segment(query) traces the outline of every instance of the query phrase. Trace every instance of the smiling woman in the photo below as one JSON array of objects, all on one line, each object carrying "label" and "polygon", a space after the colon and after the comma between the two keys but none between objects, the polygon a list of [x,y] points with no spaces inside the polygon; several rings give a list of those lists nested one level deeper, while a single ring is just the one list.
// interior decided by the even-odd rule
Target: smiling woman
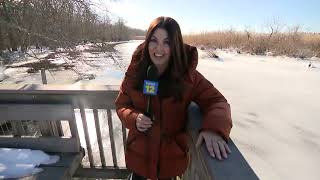
[{"label": "smiling woman", "polygon": [[[152,22],[148,30],[145,41],[139,45],[133,54],[131,62],[128,68],[123,81],[117,98],[115,102],[117,113],[124,126],[129,129],[125,155],[126,165],[133,173],[130,179],[137,180],[150,178],[152,179],[167,180],[172,179],[183,174],[187,167],[190,160],[189,156],[188,137],[186,130],[188,106],[192,100],[200,106],[203,115],[203,123],[197,144],[201,144],[204,139],[208,150],[211,156],[220,160],[227,158],[227,154],[230,150],[226,142],[228,140],[230,131],[232,126],[230,108],[229,104],[222,94],[206,79],[196,69],[198,61],[197,48],[183,43],[180,27],[176,21],[169,17],[159,17]],[[143,83],[148,77],[150,67],[156,67],[158,73],[159,93],[149,98],[143,94]],[[145,116],[144,110],[147,108],[151,107],[151,116]],[[152,99],[151,104],[149,99]]]},{"label": "smiling woman", "polygon": [[160,74],[162,74],[167,67],[169,63],[170,53],[170,48],[168,34],[166,30],[161,28],[160,28],[156,30],[152,36],[148,47],[149,55],[153,64],[158,68],[159,75]]}]

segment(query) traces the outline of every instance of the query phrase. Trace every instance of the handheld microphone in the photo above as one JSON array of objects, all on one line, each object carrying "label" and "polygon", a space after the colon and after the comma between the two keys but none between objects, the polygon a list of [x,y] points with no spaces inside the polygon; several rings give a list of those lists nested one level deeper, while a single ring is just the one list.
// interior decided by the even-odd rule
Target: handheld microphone
[{"label": "handheld microphone", "polygon": [[153,96],[157,95],[158,91],[158,88],[159,82],[157,82],[158,78],[158,72],[157,68],[153,65],[150,65],[147,70],[147,80],[144,80],[143,90],[143,94],[147,95],[148,96],[148,100],[146,110],[146,112],[144,112],[144,115],[148,117],[153,121],[151,109],[151,96]]}]

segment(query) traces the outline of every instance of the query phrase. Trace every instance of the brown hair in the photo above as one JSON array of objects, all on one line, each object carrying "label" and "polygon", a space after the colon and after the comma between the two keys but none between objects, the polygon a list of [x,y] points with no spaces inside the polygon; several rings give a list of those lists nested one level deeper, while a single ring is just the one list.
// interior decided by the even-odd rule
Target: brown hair
[{"label": "brown hair", "polygon": [[188,65],[188,61],[186,53],[180,28],[177,22],[173,18],[169,17],[165,17],[161,16],[152,21],[148,29],[142,52],[142,56],[139,65],[138,75],[139,81],[138,86],[141,87],[143,86],[143,80],[146,79],[146,73],[148,66],[152,64],[149,54],[148,50],[148,46],[152,36],[156,29],[161,28],[167,31],[168,35],[171,53],[170,57],[169,64],[166,70],[165,75],[166,77],[164,82],[160,82],[159,89],[160,96],[174,96],[176,100],[181,100],[181,95],[184,88],[183,85],[183,76],[187,71]]}]

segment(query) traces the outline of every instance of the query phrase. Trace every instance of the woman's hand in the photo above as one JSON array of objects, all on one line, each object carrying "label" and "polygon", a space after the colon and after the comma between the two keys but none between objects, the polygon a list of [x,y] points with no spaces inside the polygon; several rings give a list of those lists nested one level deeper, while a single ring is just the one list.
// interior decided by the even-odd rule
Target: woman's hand
[{"label": "woman's hand", "polygon": [[230,149],[223,138],[219,135],[215,133],[208,131],[202,131],[199,135],[196,145],[196,147],[198,147],[200,146],[203,139],[205,140],[206,146],[208,151],[213,158],[218,158],[216,159],[222,160],[222,156],[225,160],[227,157],[227,153],[231,153],[231,151]]},{"label": "woman's hand", "polygon": [[152,122],[150,118],[140,113],[140,115],[139,113],[136,119],[136,126],[139,131],[143,132],[145,131],[152,126]]}]

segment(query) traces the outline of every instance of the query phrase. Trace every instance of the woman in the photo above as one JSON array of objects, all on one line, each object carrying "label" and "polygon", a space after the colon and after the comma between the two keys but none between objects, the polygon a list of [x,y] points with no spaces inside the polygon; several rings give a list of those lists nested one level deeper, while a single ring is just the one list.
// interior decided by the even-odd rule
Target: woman
[{"label": "woman", "polygon": [[[186,132],[187,114],[188,106],[192,100],[199,105],[203,116],[203,121],[198,140],[197,145],[201,144],[204,138],[208,150],[212,157],[220,159],[227,158],[227,153],[231,153],[227,143],[232,125],[230,111],[230,107],[223,95],[207,80],[196,70],[198,59],[197,49],[183,43],[180,27],[176,21],[169,17],[159,17],[153,21],[148,29],[145,41],[139,45],[133,54],[131,62],[128,68],[121,86],[119,94],[115,102],[117,113],[124,126],[129,129],[127,144],[127,148],[125,154],[126,164],[129,169],[133,171],[132,179],[169,179],[183,174],[190,160],[188,154],[188,137]],[[151,118],[144,115],[148,102],[148,97],[142,93],[143,84],[147,77],[147,70],[150,64],[155,66],[158,72],[159,91],[157,95],[151,97],[151,106],[152,114]]]}]

